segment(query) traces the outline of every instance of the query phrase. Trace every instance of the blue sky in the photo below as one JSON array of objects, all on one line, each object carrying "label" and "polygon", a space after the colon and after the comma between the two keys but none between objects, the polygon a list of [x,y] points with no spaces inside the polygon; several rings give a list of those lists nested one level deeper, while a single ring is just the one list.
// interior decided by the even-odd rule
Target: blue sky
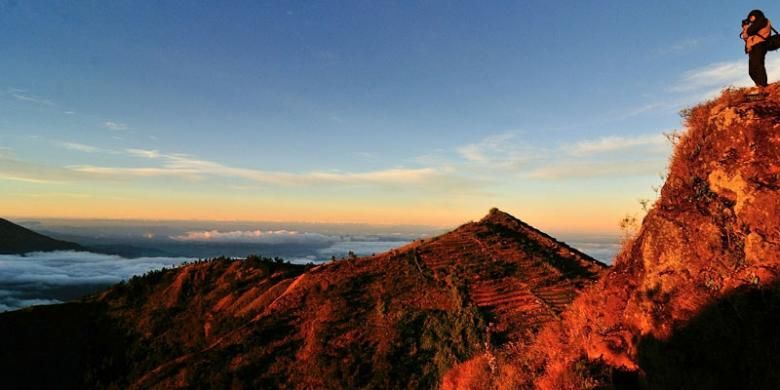
[{"label": "blue sky", "polygon": [[[495,205],[542,227],[560,230],[610,230],[621,215],[638,211],[638,198],[652,198],[671,150],[661,133],[681,127],[677,111],[730,85],[749,85],[738,25],[752,7],[780,18],[777,2],[628,2],[624,1],[526,2],[324,2],[137,2],[0,1],[0,214],[12,216],[273,220],[450,225],[479,217]],[[770,77],[779,76],[780,62],[769,53]]]}]

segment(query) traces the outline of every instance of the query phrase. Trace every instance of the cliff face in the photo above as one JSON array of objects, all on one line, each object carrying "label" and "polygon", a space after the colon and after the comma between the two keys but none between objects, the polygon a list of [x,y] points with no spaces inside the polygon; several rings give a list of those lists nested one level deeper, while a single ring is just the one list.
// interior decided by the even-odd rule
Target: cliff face
[{"label": "cliff face", "polygon": [[780,95],[779,85],[772,85],[765,100],[748,100],[744,90],[726,90],[720,97],[684,112],[686,130],[677,141],[669,172],[658,201],[645,217],[639,231],[623,248],[612,267],[563,312],[560,321],[550,321],[533,341],[521,348],[492,350],[454,368],[443,378],[443,388],[623,389],[689,389],[780,388],[780,332],[776,332],[780,317]]},{"label": "cliff face", "polygon": [[727,90],[719,98],[684,112],[686,129],[678,143],[660,199],[644,219],[640,230],[617,258],[614,267],[568,309],[561,324],[552,325],[543,331],[534,350],[545,371],[535,382],[537,387],[547,389],[576,388],[594,388],[598,386],[665,388],[777,388],[780,383],[774,369],[780,361],[780,349],[774,346],[780,339],[774,328],[778,314],[776,286],[780,264],[780,92],[774,84],[764,100],[748,101],[741,90]]},{"label": "cliff face", "polygon": [[[59,306],[39,307],[0,315],[0,332],[17,335],[11,339],[0,339],[0,376],[14,378],[13,373],[34,370],[38,374],[24,379],[23,384],[47,386],[61,382],[79,387],[164,388],[198,386],[249,388],[434,388],[450,367],[495,346],[528,344],[543,325],[557,319],[575,297],[607,268],[601,263],[495,208],[481,221],[464,224],[454,231],[371,257],[347,259],[311,267],[282,264],[266,259],[214,260],[156,272],[112,288],[82,302]],[[63,333],[53,332],[55,322]],[[43,368],[36,362],[50,362]]]}]

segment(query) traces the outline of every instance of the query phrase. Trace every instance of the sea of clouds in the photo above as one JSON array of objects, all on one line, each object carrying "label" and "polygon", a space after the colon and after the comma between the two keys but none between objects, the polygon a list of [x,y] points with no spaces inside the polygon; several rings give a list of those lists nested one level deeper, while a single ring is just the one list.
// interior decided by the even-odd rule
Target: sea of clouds
[{"label": "sea of clouds", "polygon": [[[196,258],[178,257],[143,257],[130,259],[114,255],[71,251],[37,252],[22,255],[0,255],[0,312],[18,309],[34,305],[53,304],[75,299],[132,277],[153,270],[180,265]],[[190,233],[179,239],[196,242],[246,243],[250,242],[300,244],[315,242],[326,243],[324,248],[312,247],[309,254],[302,256],[282,256],[285,260],[298,264],[315,263],[329,260],[331,256],[344,257],[351,251],[361,256],[382,252],[403,245],[408,241],[363,241],[341,240],[337,237],[312,233],[278,232],[251,232],[196,232]],[[274,253],[262,253],[267,256],[274,256]]]},{"label": "sea of clouds", "polygon": [[76,298],[81,295],[127,279],[134,275],[141,275],[151,270],[174,266],[191,259],[178,257],[149,257],[128,259],[117,256],[92,253],[88,252],[58,251],[56,252],[39,252],[22,255],[0,255],[0,312],[40,304],[50,304]]},{"label": "sea of clouds", "polygon": [[302,232],[287,230],[261,230],[229,231],[225,232],[216,230],[209,230],[207,231],[189,231],[183,234],[175,236],[171,236],[170,238],[177,241],[182,241],[234,243],[280,244],[313,244],[330,243],[334,241],[334,237],[318,233]]},{"label": "sea of clouds", "polygon": [[590,256],[607,264],[612,264],[615,257],[621,248],[621,244],[618,242],[613,243],[578,241],[573,242],[568,242],[569,245]]}]

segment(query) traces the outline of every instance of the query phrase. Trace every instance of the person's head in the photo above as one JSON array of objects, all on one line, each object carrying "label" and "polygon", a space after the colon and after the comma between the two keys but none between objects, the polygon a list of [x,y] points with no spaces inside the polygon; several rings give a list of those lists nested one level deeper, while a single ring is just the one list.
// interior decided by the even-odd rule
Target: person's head
[{"label": "person's head", "polygon": [[748,14],[748,18],[747,18],[750,22],[754,22],[756,20],[760,20],[766,18],[761,10],[755,9],[757,10],[753,10]]}]

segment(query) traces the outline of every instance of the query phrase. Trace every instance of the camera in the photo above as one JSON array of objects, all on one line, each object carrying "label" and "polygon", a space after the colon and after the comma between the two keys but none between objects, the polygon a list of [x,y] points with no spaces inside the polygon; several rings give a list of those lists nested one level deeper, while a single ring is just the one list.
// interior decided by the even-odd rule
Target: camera
[{"label": "camera", "polygon": [[749,19],[743,19],[742,22],[742,26],[749,25],[750,23]]}]

